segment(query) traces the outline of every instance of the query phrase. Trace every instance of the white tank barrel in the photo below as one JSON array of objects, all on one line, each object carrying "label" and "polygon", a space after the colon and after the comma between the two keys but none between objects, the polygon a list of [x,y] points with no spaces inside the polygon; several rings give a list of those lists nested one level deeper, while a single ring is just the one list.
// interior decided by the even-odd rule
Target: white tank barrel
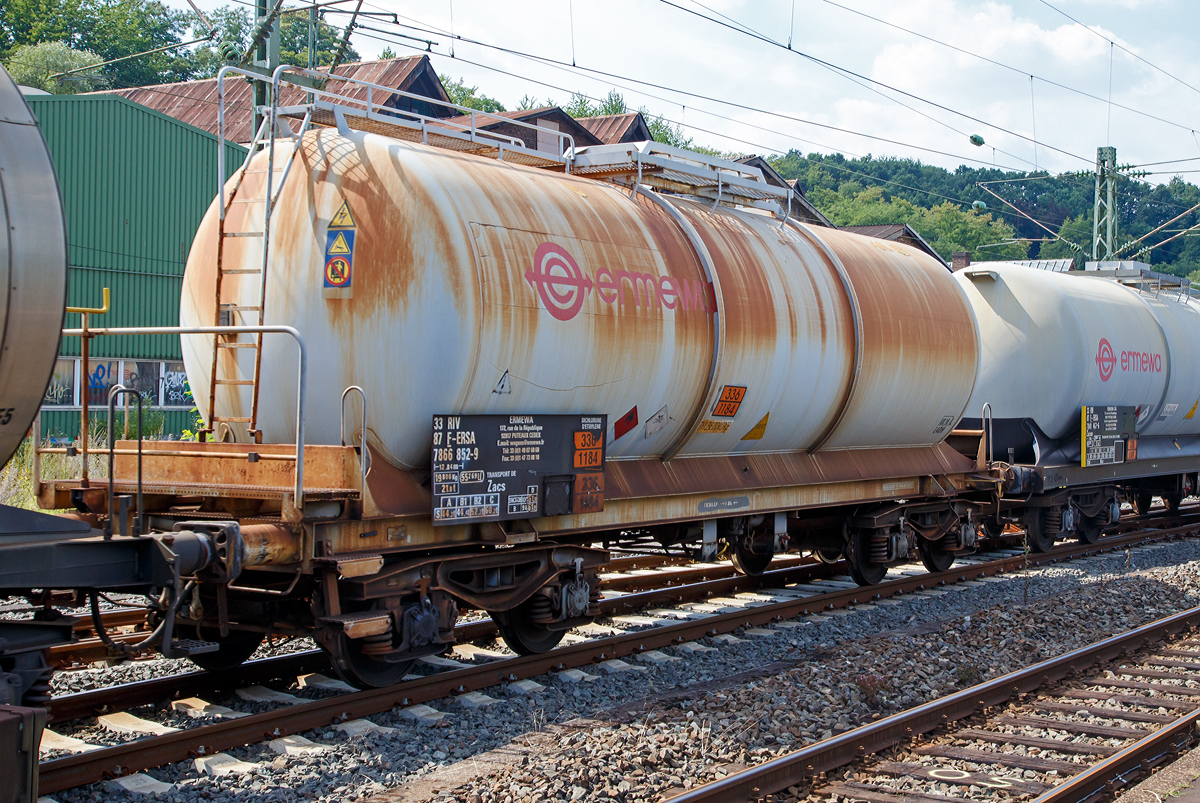
[{"label": "white tank barrel", "polygon": [[1056,273],[1001,263],[979,263],[955,274],[971,302],[979,325],[982,353],[980,375],[968,406],[967,419],[977,419],[984,403],[990,403],[995,421],[1010,423],[1029,418],[1048,436],[1055,439],[1078,435],[1082,406],[1123,405],[1137,407],[1139,436],[1200,434],[1200,370],[1194,358],[1195,344],[1200,341],[1200,309],[1176,292],[1147,292],[1091,272]]}]

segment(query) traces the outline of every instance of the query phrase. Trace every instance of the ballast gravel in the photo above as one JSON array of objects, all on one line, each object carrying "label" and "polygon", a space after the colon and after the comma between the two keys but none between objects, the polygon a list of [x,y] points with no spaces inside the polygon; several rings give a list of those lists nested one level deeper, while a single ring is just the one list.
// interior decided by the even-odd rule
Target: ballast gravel
[{"label": "ballast gravel", "polygon": [[[500,702],[473,709],[446,698],[430,704],[449,715],[433,725],[417,725],[393,711],[370,719],[395,731],[348,737],[331,727],[302,734],[328,750],[302,755],[279,755],[264,743],[229,751],[235,758],[259,765],[249,774],[202,777],[189,761],[152,770],[149,774],[176,787],[159,798],[172,801],[367,801],[387,803],[426,799],[475,803],[540,803],[544,801],[652,801],[939,696],[1200,604],[1200,541],[1186,540],[1029,570],[994,582],[973,582],[948,593],[905,595],[898,603],[860,605],[844,615],[811,617],[769,629],[776,635],[702,640],[710,651],[662,650],[682,661],[628,662],[639,670],[608,674],[592,668],[593,679],[565,682],[555,674],[534,678],[546,688],[524,696],[504,686],[482,690]],[[61,802],[146,800],[101,783],[54,795]],[[165,724],[185,726],[192,722],[163,706],[148,706],[130,713]],[[232,695],[208,701],[242,711],[260,710]],[[96,720],[84,720],[69,735],[100,736]],[[322,696],[320,691],[285,689],[300,696]],[[104,741],[129,738],[106,732]]]}]

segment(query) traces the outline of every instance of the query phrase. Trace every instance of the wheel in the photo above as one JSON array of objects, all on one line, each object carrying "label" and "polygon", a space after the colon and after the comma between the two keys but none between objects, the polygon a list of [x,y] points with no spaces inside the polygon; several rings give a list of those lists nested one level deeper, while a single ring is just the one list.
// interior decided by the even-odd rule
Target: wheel
[{"label": "wheel", "polygon": [[849,561],[849,573],[853,580],[860,586],[868,586],[877,584],[883,580],[887,573],[888,567],[884,564],[867,563],[860,565],[853,561]]},{"label": "wheel", "polygon": [[1150,510],[1152,502],[1152,495],[1149,493],[1138,493],[1134,500],[1135,508],[1138,515],[1145,516]]},{"label": "wheel", "polygon": [[219,643],[218,651],[191,655],[188,659],[202,669],[209,671],[227,670],[241,665],[254,653],[265,638],[265,633],[232,630],[228,637],[221,637],[218,629],[214,627],[181,625],[177,629],[178,635],[188,638],[194,638],[199,641],[209,641]]},{"label": "wheel", "polygon": [[751,550],[748,538],[738,538],[735,542],[731,557],[732,564],[738,573],[748,576],[759,576],[767,569],[773,558],[773,552],[756,553]]},{"label": "wheel", "polygon": [[1172,495],[1168,496],[1164,496],[1163,500],[1166,505],[1168,512],[1172,514],[1178,513],[1182,501],[1182,497],[1178,495]]},{"label": "wheel", "polygon": [[1102,520],[1098,517],[1081,516],[1077,528],[1076,533],[1078,540],[1084,543],[1093,544],[1099,540],[1102,534],[1103,524]]},{"label": "wheel", "polygon": [[820,548],[812,550],[812,554],[822,563],[829,565],[837,563],[843,556],[842,550],[837,548]]},{"label": "wheel", "polygon": [[1045,508],[1034,508],[1027,512],[1024,521],[1028,544],[1031,550],[1040,553],[1048,552],[1053,549],[1055,542],[1055,534],[1045,532],[1044,524]]},{"label": "wheel", "polygon": [[508,647],[519,655],[530,655],[549,652],[565,637],[566,630],[550,630],[545,625],[532,621],[531,612],[535,598],[510,611],[490,611],[489,614],[497,626],[503,639]]},{"label": "wheel", "polygon": [[415,662],[411,659],[393,662],[379,660],[363,650],[370,643],[370,639],[350,639],[343,634],[337,634],[331,650],[327,650],[333,667],[342,680],[359,688],[379,688],[395,684],[401,681]]},{"label": "wheel", "polygon": [[929,572],[942,572],[948,570],[952,565],[955,559],[955,554],[941,548],[935,543],[920,538],[918,547],[922,563]]},{"label": "wheel", "polygon": [[1006,525],[1004,522],[997,522],[993,517],[988,517],[982,521],[982,527],[986,536],[992,539],[997,539],[1001,537],[1004,532]]},{"label": "wheel", "polygon": [[873,563],[865,557],[869,552],[869,534],[865,533],[850,536],[851,540],[847,542],[847,560],[850,576],[860,586],[875,585],[882,581],[887,574],[888,568],[885,563]]}]

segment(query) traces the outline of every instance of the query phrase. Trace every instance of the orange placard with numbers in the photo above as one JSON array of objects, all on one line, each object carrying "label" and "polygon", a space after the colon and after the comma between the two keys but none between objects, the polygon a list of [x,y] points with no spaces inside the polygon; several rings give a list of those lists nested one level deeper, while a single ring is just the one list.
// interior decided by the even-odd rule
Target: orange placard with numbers
[{"label": "orange placard with numbers", "polygon": [[731,418],[735,416],[746,394],[747,387],[727,385],[723,387],[721,395],[712,412],[712,416]]}]

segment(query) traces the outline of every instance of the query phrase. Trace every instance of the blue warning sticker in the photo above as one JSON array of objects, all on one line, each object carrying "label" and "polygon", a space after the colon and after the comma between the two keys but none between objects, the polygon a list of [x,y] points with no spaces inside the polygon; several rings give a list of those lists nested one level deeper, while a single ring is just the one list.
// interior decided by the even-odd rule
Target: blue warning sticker
[{"label": "blue warning sticker", "polygon": [[327,244],[325,253],[324,288],[345,289],[352,287],[352,274],[354,243],[356,234],[355,229],[341,229],[327,231]]}]

